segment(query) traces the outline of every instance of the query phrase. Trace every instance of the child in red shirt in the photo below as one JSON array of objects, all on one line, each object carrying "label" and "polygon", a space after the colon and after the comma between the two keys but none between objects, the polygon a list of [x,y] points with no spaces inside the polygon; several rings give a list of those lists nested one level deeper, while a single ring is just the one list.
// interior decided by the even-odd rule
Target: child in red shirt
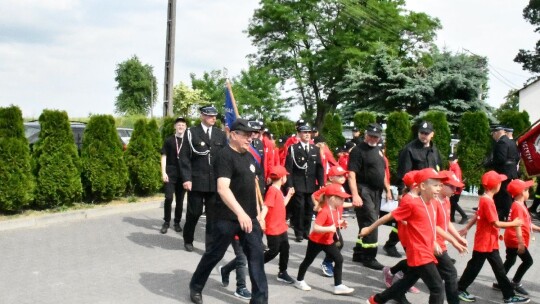
[{"label": "child in red shirt", "polygon": [[476,297],[468,293],[467,289],[474,281],[481,270],[486,259],[489,261],[503,295],[504,303],[528,303],[530,299],[516,295],[512,286],[505,273],[503,263],[499,253],[499,228],[505,228],[520,227],[523,223],[522,219],[516,218],[511,222],[503,222],[499,220],[493,197],[500,189],[502,181],[506,180],[507,176],[493,171],[489,171],[482,176],[482,182],[485,192],[480,198],[476,215],[460,232],[464,236],[473,224],[477,223],[472,258],[468,263],[458,283],[459,299],[465,302],[474,302]]},{"label": "child in red shirt", "polygon": [[[540,231],[540,227],[533,224],[529,213],[525,203],[529,197],[529,188],[535,183],[532,181],[524,181],[517,179],[510,181],[507,187],[507,191],[514,199],[509,215],[509,221],[518,218],[523,219],[523,225],[514,229],[505,229],[504,240],[506,248],[506,259],[504,263],[504,268],[507,275],[511,267],[515,264],[518,255],[522,261],[516,272],[512,281],[515,292],[525,295],[529,293],[525,290],[520,282],[525,273],[533,265],[533,259],[528,250],[531,232],[536,231]],[[498,289],[499,285],[494,282],[493,287]]]},{"label": "child in red shirt", "polygon": [[316,217],[312,232],[310,233],[305,257],[299,268],[297,280],[295,287],[308,292],[311,288],[304,280],[305,273],[318,254],[323,251],[330,256],[335,263],[334,272],[334,294],[350,294],[355,290],[342,284],[342,274],[343,258],[334,239],[337,229],[342,228],[346,228],[346,222],[339,219],[338,208],[343,205],[344,199],[352,197],[345,192],[342,185],[336,184],[332,184],[325,187],[324,196],[324,201],[320,206],[321,208]]},{"label": "child in red shirt", "polygon": [[272,184],[266,192],[264,203],[266,207],[263,211],[261,215],[265,222],[265,233],[267,237],[268,249],[264,254],[264,264],[275,258],[278,254],[280,255],[279,262],[279,270],[277,278],[278,281],[291,284],[295,281],[288,275],[287,270],[289,255],[289,245],[287,232],[288,226],[286,222],[286,207],[294,193],[294,189],[290,188],[286,196],[284,197],[280,187],[286,182],[288,173],[284,167],[280,165],[275,165],[268,176],[272,179]]},{"label": "child in red shirt", "polygon": [[436,268],[437,261],[434,254],[436,239],[436,229],[437,207],[432,200],[440,191],[442,178],[434,169],[428,168],[418,171],[415,175],[415,181],[421,192],[420,197],[412,198],[407,203],[401,204],[393,211],[382,217],[370,226],[362,229],[359,236],[362,237],[369,234],[377,227],[393,219],[400,221],[407,221],[407,233],[408,237],[406,254],[409,270],[405,273],[403,278],[384,291],[369,298],[367,304],[385,303],[391,299],[398,299],[421,278],[430,290],[429,303],[444,303],[442,280]]}]

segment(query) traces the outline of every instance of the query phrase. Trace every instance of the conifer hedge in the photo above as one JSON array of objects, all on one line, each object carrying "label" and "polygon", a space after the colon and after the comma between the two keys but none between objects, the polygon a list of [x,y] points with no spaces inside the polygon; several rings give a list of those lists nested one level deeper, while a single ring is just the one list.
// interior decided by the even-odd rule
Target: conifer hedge
[{"label": "conifer hedge", "polygon": [[361,111],[356,113],[353,118],[354,124],[354,126],[358,128],[361,133],[363,134],[367,127],[369,123],[375,123],[376,121],[376,116],[374,113],[365,111]]},{"label": "conifer hedge", "polygon": [[175,133],[174,124],[174,122],[176,118],[174,117],[166,116],[168,117],[163,118],[163,122],[160,130],[161,136],[161,143],[163,144],[167,138]]},{"label": "conifer hedge", "polygon": [[94,202],[110,201],[115,197],[124,194],[128,180],[127,168],[124,161],[122,147],[121,143],[116,130],[114,118],[110,115],[96,115],[91,116],[84,133],[83,142],[83,146],[81,154],[82,166],[82,178],[86,200]]},{"label": "conifer hedge", "polygon": [[346,141],[342,133],[343,131],[342,122],[340,117],[338,114],[328,113],[325,117],[324,121],[324,125],[321,133],[322,133],[325,139],[328,146],[332,149],[344,145]]},{"label": "conifer hedge", "polygon": [[432,123],[434,128],[434,135],[432,140],[439,151],[442,158],[443,168],[439,168],[442,170],[448,166],[448,157],[450,153],[451,135],[449,125],[447,121],[446,114],[440,111],[428,111],[421,119]]},{"label": "conifer hedge", "polygon": [[160,188],[162,184],[161,180],[160,161],[160,153],[156,146],[155,137],[159,132],[154,119],[153,122],[146,122],[146,119],[140,119],[135,123],[134,130],[127,149],[125,153],[125,159],[128,170],[130,183],[130,189],[139,195],[148,195],[157,192]]},{"label": "conifer hedge", "polygon": [[34,195],[35,181],[31,171],[31,160],[29,146],[28,142],[24,134],[23,120],[21,110],[15,106],[0,108],[0,211],[5,212],[15,212],[20,210],[31,203]]},{"label": "conifer hedge", "polygon": [[520,112],[515,110],[506,110],[498,113],[497,118],[502,125],[514,129],[514,138],[516,138],[528,128],[531,124],[529,114],[525,111]]},{"label": "conifer hedge", "polygon": [[409,116],[406,112],[402,111],[393,112],[388,115],[386,133],[386,155],[389,160],[392,184],[396,184],[397,164],[400,152],[403,148],[410,140],[412,135],[411,128],[411,124]]},{"label": "conifer hedge", "polygon": [[34,171],[36,175],[37,184],[35,196],[35,206],[38,208],[52,208],[62,206],[71,205],[73,202],[80,201],[82,197],[82,187],[80,175],[80,162],[77,149],[66,111],[50,110],[44,110],[39,118],[41,128],[38,141],[34,144],[34,152],[35,166]]},{"label": "conifer hedge", "polygon": [[487,115],[483,112],[465,112],[461,118],[459,126],[459,133],[460,141],[458,146],[457,153],[462,171],[463,177],[466,181],[467,186],[479,186],[482,174],[486,171],[482,164],[492,147],[489,129],[489,121]]}]

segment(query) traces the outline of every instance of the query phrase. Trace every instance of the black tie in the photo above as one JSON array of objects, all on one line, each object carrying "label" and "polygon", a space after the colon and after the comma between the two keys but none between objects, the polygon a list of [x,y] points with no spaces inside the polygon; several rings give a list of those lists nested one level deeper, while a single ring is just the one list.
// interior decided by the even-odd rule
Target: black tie
[{"label": "black tie", "polygon": [[206,137],[207,135],[208,140],[210,140],[210,128],[207,128],[206,133]]}]

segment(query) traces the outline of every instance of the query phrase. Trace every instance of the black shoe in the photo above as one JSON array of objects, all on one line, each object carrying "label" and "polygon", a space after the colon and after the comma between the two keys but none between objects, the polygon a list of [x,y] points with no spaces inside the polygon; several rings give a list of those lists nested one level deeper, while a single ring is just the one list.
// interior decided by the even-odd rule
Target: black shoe
[{"label": "black shoe", "polygon": [[166,234],[168,229],[170,226],[169,222],[164,222],[161,229],[160,228],[160,233],[165,234]]},{"label": "black shoe", "polygon": [[295,238],[295,242],[302,242],[303,238],[303,236],[301,235],[296,235]]},{"label": "black shoe", "polygon": [[201,292],[197,292],[191,289],[190,292],[190,298],[193,303],[198,304],[203,304],[202,296]]},{"label": "black shoe", "polygon": [[228,287],[229,283],[229,275],[225,275],[223,271],[223,266],[219,266],[218,269],[218,271],[221,277],[221,280],[223,287]]},{"label": "black shoe", "polygon": [[456,261],[456,260],[452,258],[450,259],[452,263],[453,264],[455,265]]},{"label": "black shoe", "polygon": [[381,264],[375,259],[369,259],[363,261],[363,266],[364,266],[371,269],[378,270],[382,270],[384,267],[385,266]]},{"label": "black shoe", "polygon": [[405,295],[402,295],[400,298],[395,300],[397,303],[402,304],[413,304],[410,301],[409,302]]},{"label": "black shoe", "polygon": [[175,231],[177,232],[181,232],[183,231],[179,223],[174,223],[174,227],[173,225]]},{"label": "black shoe", "polygon": [[472,208],[474,211],[478,211],[478,207],[474,207]]},{"label": "black shoe", "polygon": [[455,223],[455,218],[451,218],[450,221],[450,222]]},{"label": "black shoe", "polygon": [[462,225],[467,223],[469,219],[468,217],[464,217],[460,220],[459,224],[460,224]]},{"label": "black shoe", "polygon": [[195,249],[194,248],[193,244],[189,243],[185,243],[184,246],[186,250],[186,251],[191,252]]},{"label": "black shoe", "polygon": [[353,254],[353,256],[352,261],[355,262],[362,263],[364,262],[364,258],[360,255],[357,255]]},{"label": "black shoe", "polygon": [[383,248],[387,255],[391,257],[401,258],[402,256],[397,250],[395,246],[383,246]]},{"label": "black shoe", "polygon": [[523,287],[521,283],[515,283],[513,282],[511,283],[516,293],[518,293],[526,296],[530,294],[523,288]]}]

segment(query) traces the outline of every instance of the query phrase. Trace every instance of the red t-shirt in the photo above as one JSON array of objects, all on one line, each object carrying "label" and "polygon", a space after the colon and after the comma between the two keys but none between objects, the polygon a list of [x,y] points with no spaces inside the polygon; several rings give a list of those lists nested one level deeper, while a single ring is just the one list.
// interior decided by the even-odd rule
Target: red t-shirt
[{"label": "red t-shirt", "polygon": [[[403,247],[406,248],[408,247],[408,242],[407,225],[405,224],[401,221],[397,221],[398,233],[398,238],[399,238],[401,242]],[[399,203],[399,205],[407,204],[409,201],[413,199],[413,197],[410,193],[406,193],[408,194],[403,195]]]},{"label": "red t-shirt", "polygon": [[[527,209],[522,202],[515,201],[511,206],[508,221],[512,221],[517,218],[519,218],[523,221],[523,225],[520,227],[525,247],[529,248],[531,229],[531,224],[532,224],[530,215]],[[507,248],[518,248],[518,240],[515,226],[505,229],[504,238],[505,244]]]},{"label": "red t-shirt", "polygon": [[[458,163],[456,162],[452,162],[449,167],[449,171],[453,172],[460,181],[462,181],[462,171]],[[463,188],[457,188],[455,192],[455,194],[461,194]]]},{"label": "red t-shirt", "polygon": [[407,221],[407,227],[408,241],[406,253],[407,260],[407,264],[412,267],[420,266],[428,264],[432,262],[437,264],[437,260],[434,255],[435,230],[437,211],[437,206],[428,202],[424,204],[421,197],[412,198],[408,203],[398,205],[400,206],[392,212],[393,217],[398,221]]},{"label": "red t-shirt", "polygon": [[[449,199],[445,197],[444,199],[433,199],[433,203],[437,204],[438,207],[437,212],[437,226],[442,228],[446,232],[448,232],[448,228],[450,220],[450,211],[451,205]],[[446,241],[440,234],[437,234],[437,242],[441,249],[441,250],[445,251],[447,250]]]},{"label": "red t-shirt", "polygon": [[338,164],[343,168],[348,168],[349,158],[349,153],[343,153],[339,158],[338,160]]},{"label": "red t-shirt", "polygon": [[266,227],[265,234],[268,235],[280,235],[286,232],[288,228],[286,221],[286,210],[284,202],[284,197],[280,189],[274,186],[270,186],[266,192],[265,197],[264,204],[268,207],[268,211],[265,218]]},{"label": "red t-shirt", "polygon": [[[315,224],[320,225],[318,226],[328,227],[333,225],[338,226],[339,218],[339,214],[338,210],[330,210],[329,204],[325,204],[320,211],[319,211],[315,220]],[[333,235],[336,233],[332,232],[324,232],[324,233],[312,231],[309,236],[310,240],[316,243],[326,245],[330,245],[334,243]]]},{"label": "red t-shirt", "polygon": [[492,224],[498,220],[498,216],[493,199],[486,196],[482,196],[479,201],[478,208],[476,215],[477,219],[477,227],[475,235],[474,246],[473,250],[479,252],[491,252],[499,249],[498,239],[499,229]]}]

